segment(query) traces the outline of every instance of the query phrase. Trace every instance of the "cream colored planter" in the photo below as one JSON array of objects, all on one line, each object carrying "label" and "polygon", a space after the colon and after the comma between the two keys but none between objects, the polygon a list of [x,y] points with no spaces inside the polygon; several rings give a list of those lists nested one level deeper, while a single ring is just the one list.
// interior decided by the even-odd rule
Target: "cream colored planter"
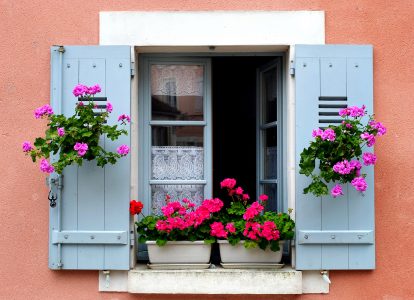
[{"label": "cream colored planter", "polygon": [[244,247],[244,240],[233,246],[226,240],[218,240],[220,250],[221,262],[224,263],[278,263],[281,261],[283,249],[284,241],[279,241],[280,250],[276,252],[271,251],[270,248],[263,250],[257,247],[248,249]]},{"label": "cream colored planter", "polygon": [[163,246],[157,246],[156,241],[147,241],[148,252],[149,258],[151,264],[206,264],[210,262],[211,249],[211,245],[203,243],[205,241],[196,241],[192,242],[188,241],[172,241]]}]

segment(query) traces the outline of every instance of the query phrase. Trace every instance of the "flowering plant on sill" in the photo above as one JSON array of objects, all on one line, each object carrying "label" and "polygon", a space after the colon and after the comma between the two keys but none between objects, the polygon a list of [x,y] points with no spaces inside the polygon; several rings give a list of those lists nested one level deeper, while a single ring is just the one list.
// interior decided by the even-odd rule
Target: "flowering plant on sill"
[{"label": "flowering plant on sill", "polygon": [[[362,163],[366,166],[374,165],[377,160],[376,156],[370,152],[363,152],[363,146],[372,147],[375,143],[376,137],[386,134],[386,129],[381,123],[374,120],[370,115],[368,121],[365,125],[361,120],[367,113],[364,105],[361,107],[354,106],[340,110],[339,114],[343,119],[342,123],[337,126],[330,125],[326,130],[314,129],[312,135],[315,139],[311,142],[309,147],[304,149],[301,154],[299,173],[312,178],[310,185],[303,190],[305,194],[310,192],[316,196],[328,195],[328,188],[327,183],[334,182],[340,182],[333,186],[330,192],[334,198],[343,195],[341,184],[349,183],[350,182],[357,191],[363,192],[367,189],[366,174],[362,173],[362,165],[360,161],[362,157]],[[316,160],[319,160],[319,174],[315,173]]]},{"label": "flowering plant on sill", "polygon": [[244,192],[242,187],[236,187],[236,180],[232,178],[226,178],[221,183],[221,188],[227,189],[228,195],[231,199],[230,203],[230,207],[221,211],[218,216],[218,220],[210,224],[211,230],[210,234],[216,238],[221,239],[226,239],[231,245],[235,245],[243,240],[245,248],[252,248],[259,247],[264,250],[269,247],[273,252],[280,251],[279,244],[279,240],[289,240],[293,238],[295,225],[294,222],[287,213],[279,213],[272,211],[264,211],[269,196],[262,194],[257,201],[251,202],[249,195]]},{"label": "flowering plant on sill", "polygon": [[[167,205],[162,208],[162,216],[151,215],[145,216],[138,222],[136,222],[137,227],[137,231],[140,235],[139,242],[144,243],[147,241],[156,241],[157,246],[163,246],[169,241],[189,241],[204,240],[204,242],[210,244],[215,242],[215,238],[210,236],[210,225],[216,213],[220,211],[223,206],[223,202],[217,198],[204,200],[200,206],[196,208],[194,203],[187,199],[183,199],[181,204],[179,201],[169,202],[169,197],[167,194],[166,199]],[[135,210],[131,209],[131,214],[136,214]],[[137,205],[131,202],[131,207]]]},{"label": "flowering plant on sill", "polygon": [[[118,125],[105,125],[108,118],[113,109],[112,103],[107,102],[105,110],[101,109],[99,113],[93,111],[99,107],[94,102],[94,96],[101,91],[100,85],[96,85],[89,87],[79,84],[73,90],[73,95],[81,100],[76,106],[74,115],[67,117],[61,114],[56,115],[50,105],[45,105],[36,109],[34,115],[36,119],[43,118],[48,120],[45,136],[36,138],[33,146],[29,141],[25,141],[22,146],[24,152],[32,158],[33,162],[40,158],[40,170],[47,173],[57,172],[60,175],[65,167],[75,163],[81,166],[84,159],[89,161],[96,159],[97,165],[102,167],[108,163],[115,164],[118,159],[128,154],[130,148],[126,145],[120,145],[117,149],[117,153],[113,152],[107,151],[99,145],[99,138],[104,135],[113,141],[117,140],[120,135],[127,135],[126,129],[118,129]],[[131,120],[128,115],[122,115],[117,119],[124,125]],[[60,153],[58,160],[51,164],[47,160],[51,154],[56,154]]]}]

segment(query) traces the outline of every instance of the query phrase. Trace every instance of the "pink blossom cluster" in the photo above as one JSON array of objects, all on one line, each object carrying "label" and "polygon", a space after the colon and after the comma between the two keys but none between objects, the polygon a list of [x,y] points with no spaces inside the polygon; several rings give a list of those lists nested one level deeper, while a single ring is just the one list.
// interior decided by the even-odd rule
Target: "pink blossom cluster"
[{"label": "pink blossom cluster", "polygon": [[263,206],[257,201],[255,201],[248,207],[243,215],[243,219],[246,220],[250,220],[257,216],[258,215],[264,210],[264,206]]},{"label": "pink blossom cluster", "polygon": [[40,165],[40,169],[41,171],[46,173],[50,173],[54,172],[54,167],[50,164],[49,163],[46,159],[42,159]]},{"label": "pink blossom cluster", "polygon": [[314,138],[319,137],[323,140],[335,141],[336,135],[333,129],[329,128],[323,130],[319,128],[312,131],[312,135]]},{"label": "pink blossom cluster", "polygon": [[[217,198],[213,199],[208,199],[204,200],[202,204],[198,208],[194,209],[195,206],[196,205],[187,199],[183,199],[184,205],[177,201],[169,202],[166,206],[162,207],[163,215],[167,218],[164,220],[158,220],[156,224],[156,229],[159,231],[163,231],[169,233],[175,229],[184,230],[192,226],[197,227],[205,221],[210,218],[212,213],[217,212],[223,207],[223,203],[220,199]],[[218,226],[216,230],[219,230]]]},{"label": "pink blossom cluster", "polygon": [[123,114],[118,117],[118,121],[120,121],[124,124],[126,124],[127,121],[129,124],[130,120],[130,117],[128,115],[124,114]]},{"label": "pink blossom cluster", "polygon": [[335,198],[339,196],[340,196],[344,195],[342,189],[341,185],[337,184],[332,188],[331,193],[331,195]]},{"label": "pink blossom cluster", "polygon": [[367,152],[363,154],[363,159],[365,167],[366,166],[373,165],[375,164],[377,159],[376,155],[375,155],[372,153]]},{"label": "pink blossom cluster", "polygon": [[364,178],[365,177],[355,177],[351,182],[351,183],[354,187],[356,190],[361,192],[366,191],[367,187],[367,184]]},{"label": "pink blossom cluster", "polygon": [[227,231],[231,233],[235,233],[236,232],[236,228],[234,224],[235,223],[227,223],[226,227],[225,227]]},{"label": "pink blossom cluster", "polygon": [[369,132],[365,132],[360,135],[361,138],[367,141],[367,145],[368,147],[372,147],[375,143],[375,135],[373,134],[367,133]]},{"label": "pink blossom cluster", "polygon": [[120,146],[117,149],[117,153],[121,155],[122,156],[124,156],[128,154],[130,149],[129,148],[127,145],[124,144]]},{"label": "pink blossom cluster", "polygon": [[63,127],[59,127],[57,130],[58,136],[62,137],[63,136],[65,135],[65,131]]},{"label": "pink blossom cluster", "polygon": [[74,146],[74,150],[78,152],[78,155],[82,157],[83,156],[85,155],[88,149],[88,145],[85,143],[81,143],[77,142]]},{"label": "pink blossom cluster", "polygon": [[346,128],[351,129],[353,127],[352,124],[345,122],[347,121],[342,121],[342,124],[346,126]]},{"label": "pink blossom cluster", "polygon": [[357,160],[353,160],[349,162],[347,161],[349,160],[342,160],[344,161],[337,162],[333,167],[333,171],[339,174],[343,175],[347,175],[351,173],[352,171],[356,170],[356,173],[359,174],[359,171],[362,167],[361,163]]},{"label": "pink blossom cluster", "polygon": [[34,115],[36,119],[37,119],[41,118],[46,115],[46,116],[50,116],[50,115],[54,114],[52,107],[50,105],[46,104],[46,105],[40,107],[36,109],[35,108]]},{"label": "pink blossom cluster", "polygon": [[108,101],[106,104],[106,111],[110,113],[111,113],[113,109],[113,105]]},{"label": "pink blossom cluster", "polygon": [[377,134],[378,136],[382,136],[382,135],[386,134],[387,130],[385,126],[380,122],[374,121],[376,120],[371,120],[368,124],[372,129],[376,129],[377,130]]},{"label": "pink blossom cluster", "polygon": [[361,108],[360,108],[356,106],[349,107],[341,110],[339,111],[339,115],[342,117],[350,116],[355,118],[357,117],[361,117],[365,115],[366,111],[365,112],[366,106],[364,105],[363,104]]},{"label": "pink blossom cluster", "polygon": [[269,241],[272,240],[278,240],[280,236],[280,234],[279,230],[277,230],[276,224],[272,221],[265,221],[262,226],[260,223],[256,222],[252,222],[248,221],[250,222],[246,222],[245,228],[243,232],[243,235],[252,240],[257,240],[260,238],[264,238]]},{"label": "pink blossom cluster", "polygon": [[269,197],[267,195],[263,194],[262,193],[259,197],[259,200],[262,201],[267,201]]},{"label": "pink blossom cluster", "polygon": [[28,152],[32,150],[33,150],[33,148],[30,142],[28,141],[24,141],[22,145],[22,148],[24,152]]},{"label": "pink blossom cluster", "polygon": [[224,224],[220,222],[213,222],[210,226],[210,235],[214,237],[221,238],[227,238],[229,233],[231,234],[236,233],[236,228],[234,224],[232,223],[227,223],[225,227]]},{"label": "pink blossom cluster", "polygon": [[100,92],[101,92],[101,87],[97,84],[93,86],[89,87],[85,85],[81,84],[79,84],[75,86],[72,92],[75,97],[80,97],[84,95],[94,95]]},{"label": "pink blossom cluster", "polygon": [[226,188],[231,190],[232,189],[236,186],[236,180],[232,178],[228,178],[224,179],[221,183],[220,182],[221,188]]},{"label": "pink blossom cluster", "polygon": [[223,224],[220,222],[213,222],[210,226],[211,229],[210,234],[211,236],[221,238],[226,238],[228,237],[228,233],[225,229]]},{"label": "pink blossom cluster", "polygon": [[231,178],[226,178],[220,183],[221,187],[222,188],[226,188],[228,191],[229,196],[235,196],[240,199],[244,201],[246,201],[250,199],[250,196],[246,193],[244,193],[244,191],[242,187],[239,187],[235,188],[236,184],[237,183],[235,179]]}]

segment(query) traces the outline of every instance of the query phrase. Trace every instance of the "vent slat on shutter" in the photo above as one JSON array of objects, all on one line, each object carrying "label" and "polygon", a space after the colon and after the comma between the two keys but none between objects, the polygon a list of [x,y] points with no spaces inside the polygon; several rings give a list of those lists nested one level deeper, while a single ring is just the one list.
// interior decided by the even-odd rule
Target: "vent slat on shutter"
[{"label": "vent slat on shutter", "polygon": [[339,115],[340,110],[347,107],[347,96],[319,96],[318,101],[319,113],[318,111],[319,119],[319,128],[325,128],[330,125],[334,125],[339,124],[343,121],[342,120]]}]

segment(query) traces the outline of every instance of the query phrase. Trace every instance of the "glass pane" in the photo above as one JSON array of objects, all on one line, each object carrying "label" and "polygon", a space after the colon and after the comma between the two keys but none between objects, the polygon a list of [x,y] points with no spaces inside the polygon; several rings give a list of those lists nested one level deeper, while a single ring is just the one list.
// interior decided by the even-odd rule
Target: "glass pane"
[{"label": "glass pane", "polygon": [[204,185],[151,185],[152,210],[153,214],[157,214],[158,215],[162,214],[161,207],[166,205],[166,195],[170,196],[170,201],[182,201],[185,197],[193,202],[198,206],[201,204],[204,198]]},{"label": "glass pane", "polygon": [[204,66],[200,65],[164,65],[159,64],[151,66],[151,88],[152,120],[203,120],[203,107],[204,85]]},{"label": "glass pane", "polygon": [[266,210],[269,211],[277,211],[277,184],[263,184],[263,193],[267,195],[269,198],[266,204]]},{"label": "glass pane", "polygon": [[152,146],[151,150],[152,168],[152,179],[157,180],[200,180],[204,178],[204,160],[203,137],[203,127],[199,126],[152,126]]},{"label": "glass pane", "polygon": [[264,115],[264,123],[268,123],[273,122],[277,120],[277,87],[276,68],[273,68],[263,73],[263,92],[262,99],[263,103]]},{"label": "glass pane", "polygon": [[264,179],[277,179],[277,127],[274,127],[263,130],[264,136],[263,158],[264,168]]},{"label": "glass pane", "polygon": [[204,126],[152,126],[152,146],[192,146],[203,147],[203,136]]}]

